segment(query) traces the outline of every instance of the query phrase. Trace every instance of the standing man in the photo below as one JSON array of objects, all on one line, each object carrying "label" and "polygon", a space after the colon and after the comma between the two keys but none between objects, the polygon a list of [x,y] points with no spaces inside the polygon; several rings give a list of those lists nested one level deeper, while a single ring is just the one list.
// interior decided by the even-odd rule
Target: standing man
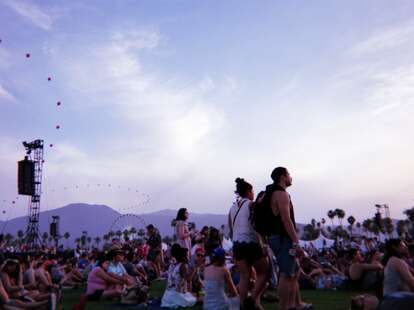
[{"label": "standing man", "polygon": [[279,297],[279,305],[281,310],[296,309],[310,309],[313,305],[304,303],[300,299],[298,279],[299,273],[299,266],[298,257],[304,253],[299,246],[299,238],[296,232],[296,226],[293,206],[291,200],[290,195],[286,192],[286,188],[292,185],[292,179],[287,169],[283,167],[276,167],[271,174],[273,184],[267,186],[266,190],[266,194],[270,199],[271,215],[272,219],[269,219],[271,224],[270,228],[268,241],[270,246],[277,258],[277,262],[279,269],[279,283],[278,287]]}]

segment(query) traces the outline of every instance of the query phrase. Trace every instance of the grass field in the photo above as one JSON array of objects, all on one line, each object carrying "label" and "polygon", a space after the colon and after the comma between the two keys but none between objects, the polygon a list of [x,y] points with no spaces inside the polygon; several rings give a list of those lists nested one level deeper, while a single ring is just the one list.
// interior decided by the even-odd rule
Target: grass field
[{"label": "grass field", "polygon": [[[307,290],[301,292],[303,300],[313,303],[314,309],[321,310],[344,310],[349,308],[350,297],[357,294],[357,293],[349,291],[325,291]],[[88,302],[86,308],[88,310],[101,310],[109,309],[107,310],[130,309],[138,309],[143,307],[133,306],[123,306],[116,302],[104,301],[98,302]],[[84,292],[84,288],[80,288],[76,290],[69,290],[64,292],[63,306],[65,310],[70,310],[79,300],[80,295]],[[151,285],[150,296],[156,298],[161,298],[164,291],[165,284],[161,282],[158,282]],[[264,303],[265,309],[278,309],[277,303]],[[203,309],[200,306],[191,309]],[[274,293],[270,291],[269,294]]]}]

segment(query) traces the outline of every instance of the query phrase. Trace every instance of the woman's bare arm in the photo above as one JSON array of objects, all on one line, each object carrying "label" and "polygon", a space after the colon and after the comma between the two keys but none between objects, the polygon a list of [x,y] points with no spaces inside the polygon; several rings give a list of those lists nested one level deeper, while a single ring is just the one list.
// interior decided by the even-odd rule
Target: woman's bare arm
[{"label": "woman's bare arm", "polygon": [[229,295],[233,297],[238,295],[237,290],[232,280],[230,272],[227,269],[223,268],[224,272],[224,274],[226,285],[228,289]]}]

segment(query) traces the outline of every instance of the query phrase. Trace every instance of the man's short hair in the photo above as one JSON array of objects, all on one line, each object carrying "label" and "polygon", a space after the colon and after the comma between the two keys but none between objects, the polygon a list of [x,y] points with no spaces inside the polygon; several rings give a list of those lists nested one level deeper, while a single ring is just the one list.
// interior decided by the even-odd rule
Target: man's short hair
[{"label": "man's short hair", "polygon": [[275,182],[273,183],[278,183],[280,179],[281,176],[286,175],[287,175],[287,169],[283,167],[278,167],[274,169],[271,174],[271,179]]}]

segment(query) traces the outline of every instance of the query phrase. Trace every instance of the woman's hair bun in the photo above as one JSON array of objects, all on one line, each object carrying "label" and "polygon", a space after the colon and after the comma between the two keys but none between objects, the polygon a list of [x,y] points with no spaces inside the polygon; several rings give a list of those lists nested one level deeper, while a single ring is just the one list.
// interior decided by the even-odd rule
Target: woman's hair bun
[{"label": "woman's hair bun", "polygon": [[245,180],[239,177],[237,177],[235,181],[237,185],[238,184],[245,182],[243,181]]}]

